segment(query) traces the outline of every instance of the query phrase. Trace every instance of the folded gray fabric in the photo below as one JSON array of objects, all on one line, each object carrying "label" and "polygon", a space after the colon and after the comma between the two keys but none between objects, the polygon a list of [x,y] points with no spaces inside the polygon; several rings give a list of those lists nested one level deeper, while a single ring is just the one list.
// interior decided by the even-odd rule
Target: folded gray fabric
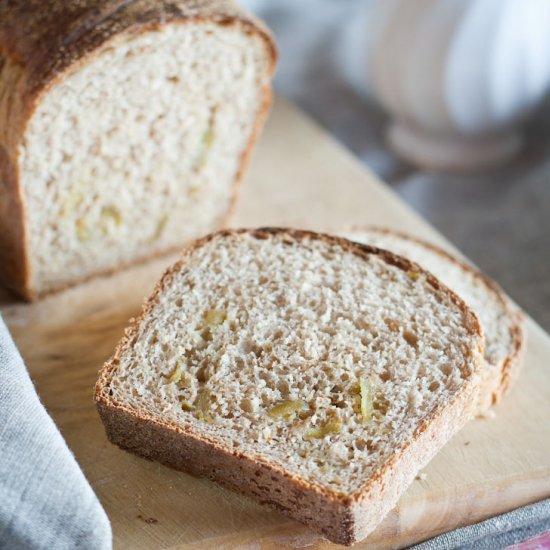
[{"label": "folded gray fabric", "polygon": [[550,531],[550,498],[492,518],[476,524],[448,532],[410,548],[410,550],[499,550],[546,532]]},{"label": "folded gray fabric", "polygon": [[108,549],[112,547],[110,523],[98,500],[57,428],[40,402],[20,355],[14,345],[3,321],[0,316],[0,548],[13,549]]}]

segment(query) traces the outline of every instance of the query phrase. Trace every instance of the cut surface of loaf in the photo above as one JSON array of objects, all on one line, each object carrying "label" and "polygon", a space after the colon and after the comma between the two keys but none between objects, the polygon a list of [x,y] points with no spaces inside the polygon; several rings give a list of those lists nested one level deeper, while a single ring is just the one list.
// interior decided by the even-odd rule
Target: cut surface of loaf
[{"label": "cut surface of loaf", "polygon": [[[2,175],[8,180],[0,188],[0,210],[6,210],[0,251],[7,266],[8,250],[18,265],[2,275],[9,285],[30,297],[62,287],[92,275],[171,250],[222,225],[236,196],[236,187],[256,135],[270,103],[270,80],[275,60],[274,45],[264,28],[226,1],[171,2],[167,0],[124,3],[114,11],[107,0],[66,3],[49,0],[34,9],[0,7],[0,47],[4,42],[6,54],[0,54],[0,126],[13,125],[13,135],[0,136]],[[32,48],[38,57],[44,42],[58,59],[49,72],[33,65]],[[38,40],[44,21],[34,25],[36,13],[45,14],[49,6],[56,16],[49,24],[58,31]],[[10,65],[10,51],[14,58],[29,57],[22,65]],[[26,32],[14,39],[13,30],[19,24]]]},{"label": "cut surface of loaf", "polygon": [[478,320],[462,301],[417,266],[400,257],[334,237],[296,230],[267,228],[218,232],[194,243],[167,272],[102,371],[96,387],[96,402],[110,440],[121,447],[176,468],[208,477],[271,506],[319,530],[332,541],[349,544],[366,536],[392,507],[418,471],[471,415],[477,398],[482,341]]},{"label": "cut surface of loaf", "polygon": [[460,296],[478,316],[485,334],[483,384],[480,390],[479,413],[483,411],[500,400],[517,377],[521,366],[524,341],[523,328],[523,315],[498,286],[473,267],[429,243],[414,238],[388,229],[372,227],[343,232],[342,236],[361,243],[385,249],[408,258],[419,264],[437,277],[446,285]]}]

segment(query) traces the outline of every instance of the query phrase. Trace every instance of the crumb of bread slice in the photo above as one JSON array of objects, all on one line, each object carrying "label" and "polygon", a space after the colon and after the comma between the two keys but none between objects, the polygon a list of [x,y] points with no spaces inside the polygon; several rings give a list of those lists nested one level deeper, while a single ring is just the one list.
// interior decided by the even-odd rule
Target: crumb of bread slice
[{"label": "crumb of bread slice", "polygon": [[473,414],[479,386],[483,338],[478,319],[464,302],[416,264],[390,253],[328,235],[291,229],[265,228],[222,231],[205,237],[184,250],[180,260],[169,268],[103,369],[96,386],[96,403],[110,440],[124,449],[195,475],[204,476],[258,500],[322,532],[331,541],[348,545],[365,537],[377,525],[426,463]]}]

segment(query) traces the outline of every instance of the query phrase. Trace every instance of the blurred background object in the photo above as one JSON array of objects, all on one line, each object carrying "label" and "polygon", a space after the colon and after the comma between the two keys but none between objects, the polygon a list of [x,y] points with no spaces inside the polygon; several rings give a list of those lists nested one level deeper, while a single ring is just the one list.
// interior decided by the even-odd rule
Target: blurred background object
[{"label": "blurred background object", "polygon": [[[386,47],[377,46],[384,24],[378,22],[379,10],[387,14],[397,7],[401,0],[268,0],[241,0],[245,5],[265,18],[276,34],[280,49],[281,60],[275,83],[277,91],[295,101],[349,148],[372,170],[388,183],[411,205],[432,223],[482,269],[499,282],[546,330],[550,330],[550,96],[541,97],[550,66],[549,33],[536,31],[550,28],[548,21],[550,2],[543,0],[402,0],[408,5],[420,6],[419,11],[425,14],[432,4],[447,5],[449,12],[457,14],[455,20],[438,16],[433,24],[444,39],[461,23],[469,28],[466,19],[477,13],[485,14],[496,36],[510,36],[508,46],[502,47],[495,63],[509,79],[510,93],[502,89],[504,76],[489,78],[480,67],[494,52],[499,39],[489,40],[486,46],[464,45],[471,48],[464,70],[480,71],[471,82],[473,98],[460,104],[473,122],[485,103],[481,94],[491,93],[504,114],[497,120],[519,121],[525,146],[504,166],[460,172],[420,168],[398,156],[386,145],[385,130],[391,121],[377,101],[376,81],[371,70],[376,58],[384,59]],[[406,59],[413,50],[409,34],[393,45],[391,59]],[[421,70],[413,79],[418,87],[426,80]],[[525,121],[525,104],[532,108],[540,103]],[[423,46],[434,56],[443,48]],[[388,57],[378,70],[387,70]],[[493,14],[502,9],[501,19]],[[483,36],[469,31],[472,38]],[[538,77],[527,83],[530,74]],[[447,25],[439,28],[445,18]],[[533,68],[527,62],[535,60]]]},{"label": "blurred background object", "polygon": [[[550,83],[550,63],[547,55],[550,50],[550,3],[545,0],[531,0],[524,2],[512,0],[374,0],[367,5],[364,18],[358,17],[347,34],[348,50],[360,52],[361,58],[356,68],[348,73],[353,74],[360,91],[368,86],[374,96],[393,117],[387,135],[389,145],[398,153],[421,166],[466,171],[499,165],[519,152],[522,141],[519,125],[540,102]],[[365,28],[371,36],[368,44],[363,43]]]}]

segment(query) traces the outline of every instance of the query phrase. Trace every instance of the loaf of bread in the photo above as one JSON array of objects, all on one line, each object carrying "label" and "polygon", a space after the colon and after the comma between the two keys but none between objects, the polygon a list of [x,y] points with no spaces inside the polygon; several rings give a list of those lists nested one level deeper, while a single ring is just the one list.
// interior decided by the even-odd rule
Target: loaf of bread
[{"label": "loaf of bread", "polygon": [[498,285],[470,265],[450,255],[434,245],[389,229],[372,227],[343,232],[343,236],[358,242],[385,249],[405,257],[419,264],[433,274],[464,300],[478,316],[485,334],[483,381],[480,393],[478,412],[482,413],[491,406],[499,401],[517,378],[521,367],[524,343],[523,314],[511,301]]},{"label": "loaf of bread", "polygon": [[243,171],[270,102],[270,83],[276,55],[273,41],[265,27],[228,0],[78,0],[29,0],[0,3],[0,279],[28,299],[97,274],[181,247],[182,243],[221,226],[235,197]]},{"label": "loaf of bread", "polygon": [[252,497],[321,531],[331,541],[348,545],[366,536],[393,506],[419,470],[472,415],[477,401],[482,360],[482,335],[478,319],[459,298],[416,264],[393,254],[336,237],[297,230],[266,228],[217,232],[194,243],[166,273],[102,371],[96,387],[96,402],[109,439],[124,449],[196,475],[205,476]]}]

